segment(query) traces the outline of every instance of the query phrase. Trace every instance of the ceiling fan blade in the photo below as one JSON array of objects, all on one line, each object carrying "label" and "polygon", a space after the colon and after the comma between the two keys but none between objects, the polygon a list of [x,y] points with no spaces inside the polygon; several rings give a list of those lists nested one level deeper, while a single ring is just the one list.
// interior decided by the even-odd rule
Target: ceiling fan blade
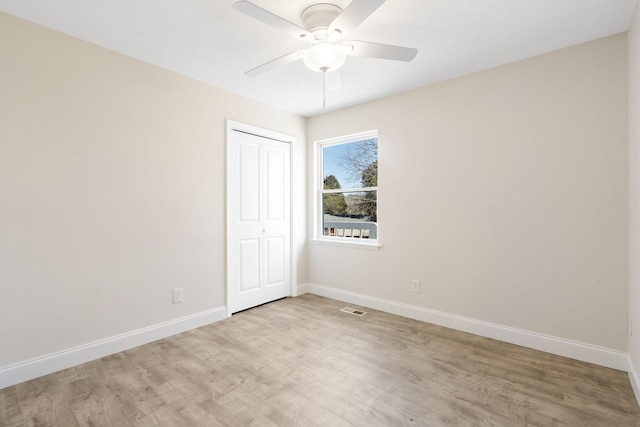
[{"label": "ceiling fan blade", "polygon": [[287,33],[295,38],[300,39],[311,35],[307,30],[283,18],[255,5],[248,1],[238,1],[233,4],[233,8],[245,14],[274,28],[278,29]]},{"label": "ceiling fan blade", "polygon": [[363,41],[348,41],[341,44],[344,46],[351,47],[351,50],[347,49],[347,54],[354,56],[368,57],[408,62],[414,59],[417,54],[417,49],[392,45],[388,45]]},{"label": "ceiling fan blade", "polygon": [[330,25],[329,29],[329,33],[336,29],[340,30],[343,36],[355,29],[359,25],[387,0],[353,0],[344,10]]},{"label": "ceiling fan blade", "polygon": [[302,53],[307,49],[303,49],[298,51],[287,54],[245,72],[245,75],[253,77],[261,74],[279,66],[288,64],[296,61],[302,58]]},{"label": "ceiling fan blade", "polygon": [[332,70],[334,71],[329,71],[325,73],[325,83],[327,91],[335,91],[341,89],[341,80],[339,70]]}]

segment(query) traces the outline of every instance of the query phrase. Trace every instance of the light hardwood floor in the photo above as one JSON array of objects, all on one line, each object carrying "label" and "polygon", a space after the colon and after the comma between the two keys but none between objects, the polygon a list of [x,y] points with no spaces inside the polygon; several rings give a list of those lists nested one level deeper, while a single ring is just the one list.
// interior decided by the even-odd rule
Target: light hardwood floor
[{"label": "light hardwood floor", "polygon": [[[640,426],[640,412],[626,373],[608,369],[312,295],[281,300],[234,315],[229,319],[27,382],[0,390],[0,418],[2,426],[252,426],[558,426]],[[368,312],[363,318],[338,311],[347,305]]]}]

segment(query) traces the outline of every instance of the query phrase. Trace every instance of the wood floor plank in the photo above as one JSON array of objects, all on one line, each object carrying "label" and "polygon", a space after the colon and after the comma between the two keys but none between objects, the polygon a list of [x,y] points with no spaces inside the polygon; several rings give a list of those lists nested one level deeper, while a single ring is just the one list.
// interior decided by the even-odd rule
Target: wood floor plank
[{"label": "wood floor plank", "polygon": [[17,391],[15,386],[13,387],[8,387],[0,392],[0,424],[7,427],[20,427],[24,426],[24,419],[20,405]]},{"label": "wood floor plank", "polygon": [[0,390],[0,426],[200,426],[450,426],[471,425],[494,426],[640,426],[640,410],[625,373],[353,305],[367,313],[363,318],[340,312],[345,303],[312,295],[278,301],[239,313],[226,320],[17,385]]}]

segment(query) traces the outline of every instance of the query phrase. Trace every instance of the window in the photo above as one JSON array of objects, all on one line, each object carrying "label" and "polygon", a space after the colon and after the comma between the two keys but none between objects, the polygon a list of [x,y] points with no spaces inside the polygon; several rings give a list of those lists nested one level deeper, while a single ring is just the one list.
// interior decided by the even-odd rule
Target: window
[{"label": "window", "polygon": [[377,198],[378,174],[378,140],[376,131],[318,142],[317,148],[319,164],[318,185],[318,225],[317,236],[321,240],[355,243],[376,243],[378,238]]}]

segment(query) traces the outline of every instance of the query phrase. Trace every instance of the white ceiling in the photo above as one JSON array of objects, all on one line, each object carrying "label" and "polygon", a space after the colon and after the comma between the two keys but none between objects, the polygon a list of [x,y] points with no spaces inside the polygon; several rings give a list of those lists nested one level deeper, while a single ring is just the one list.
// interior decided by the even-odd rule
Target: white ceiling
[{"label": "white ceiling", "polygon": [[[348,38],[418,48],[418,56],[409,63],[349,56],[340,72],[342,89],[327,92],[326,110],[322,110],[322,75],[307,69],[300,60],[256,77],[246,77],[244,72],[270,60],[309,45],[232,9],[233,0],[0,0],[0,10],[87,41],[230,91],[300,115],[309,116],[374,99],[625,31],[628,27],[638,0],[388,0],[355,30]],[[250,0],[255,4],[299,25],[301,11],[318,0]],[[323,0],[345,8],[352,0]]]}]

